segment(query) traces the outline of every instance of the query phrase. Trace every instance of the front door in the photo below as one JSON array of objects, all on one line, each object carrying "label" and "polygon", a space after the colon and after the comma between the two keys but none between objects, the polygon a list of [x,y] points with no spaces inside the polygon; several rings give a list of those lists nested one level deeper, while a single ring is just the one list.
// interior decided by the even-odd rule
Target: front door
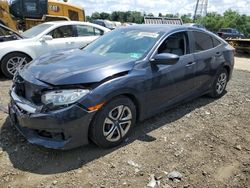
[{"label": "front door", "polygon": [[38,47],[40,49],[35,51],[39,54],[36,55],[39,56],[43,55],[47,53],[51,53],[62,50],[73,49],[78,47],[75,41],[75,37],[76,35],[73,29],[73,26],[71,25],[67,25],[65,26],[61,26],[53,30],[50,33],[46,34],[52,36],[53,39],[52,40],[40,41],[38,43]]},{"label": "front door", "polygon": [[160,46],[157,53],[170,53],[178,55],[180,58],[176,64],[172,65],[157,65],[151,64],[149,74],[151,74],[150,78],[151,88],[147,95],[147,104],[148,114],[155,110],[160,110],[160,109],[177,102],[192,94],[193,91],[194,93],[195,85],[194,81],[195,77],[195,66],[194,55],[190,54],[189,45],[189,37],[187,32],[180,32],[169,36]]}]

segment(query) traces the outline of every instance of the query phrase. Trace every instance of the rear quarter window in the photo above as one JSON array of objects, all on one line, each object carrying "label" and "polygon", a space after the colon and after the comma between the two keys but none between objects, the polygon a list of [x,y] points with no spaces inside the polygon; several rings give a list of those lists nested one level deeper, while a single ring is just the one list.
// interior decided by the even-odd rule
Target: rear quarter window
[{"label": "rear quarter window", "polygon": [[210,49],[214,47],[214,45],[212,37],[210,35],[200,32],[195,32],[197,31],[193,32],[194,40],[195,40],[194,42],[195,52],[198,52]]},{"label": "rear quarter window", "polygon": [[213,46],[216,47],[220,45],[221,43],[221,41],[220,41],[214,37],[212,38],[213,40]]}]

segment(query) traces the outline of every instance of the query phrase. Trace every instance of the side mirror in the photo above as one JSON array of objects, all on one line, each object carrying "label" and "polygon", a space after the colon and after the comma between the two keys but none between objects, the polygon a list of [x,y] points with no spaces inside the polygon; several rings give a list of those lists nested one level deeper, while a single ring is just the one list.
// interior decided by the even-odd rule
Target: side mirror
[{"label": "side mirror", "polygon": [[45,35],[41,37],[40,42],[43,42],[53,40],[53,37],[50,35]]},{"label": "side mirror", "polygon": [[159,64],[170,65],[176,64],[179,60],[180,57],[178,55],[169,53],[163,53],[155,55],[153,59],[151,59],[151,62],[155,64]]}]

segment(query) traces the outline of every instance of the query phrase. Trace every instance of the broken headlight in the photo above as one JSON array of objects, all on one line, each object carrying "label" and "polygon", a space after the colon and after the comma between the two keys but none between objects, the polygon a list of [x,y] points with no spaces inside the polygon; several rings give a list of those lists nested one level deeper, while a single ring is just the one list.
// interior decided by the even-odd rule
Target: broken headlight
[{"label": "broken headlight", "polygon": [[90,92],[89,90],[81,89],[69,89],[67,90],[59,90],[46,92],[42,97],[41,99],[44,104],[52,104],[55,106],[66,105],[74,103]]}]

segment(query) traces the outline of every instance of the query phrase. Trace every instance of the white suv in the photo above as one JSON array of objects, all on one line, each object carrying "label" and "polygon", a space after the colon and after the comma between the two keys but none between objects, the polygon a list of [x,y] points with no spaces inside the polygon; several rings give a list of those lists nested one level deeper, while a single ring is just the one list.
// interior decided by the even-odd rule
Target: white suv
[{"label": "white suv", "polygon": [[24,32],[22,35],[25,39],[14,41],[2,42],[0,46],[0,65],[2,73],[8,78],[12,78],[18,66],[27,63],[36,58],[44,54],[55,51],[60,50],[78,48],[83,47],[99,37],[110,30],[104,27],[94,24],[85,22],[69,21],[57,21],[55,22],[49,22],[38,25]]}]

